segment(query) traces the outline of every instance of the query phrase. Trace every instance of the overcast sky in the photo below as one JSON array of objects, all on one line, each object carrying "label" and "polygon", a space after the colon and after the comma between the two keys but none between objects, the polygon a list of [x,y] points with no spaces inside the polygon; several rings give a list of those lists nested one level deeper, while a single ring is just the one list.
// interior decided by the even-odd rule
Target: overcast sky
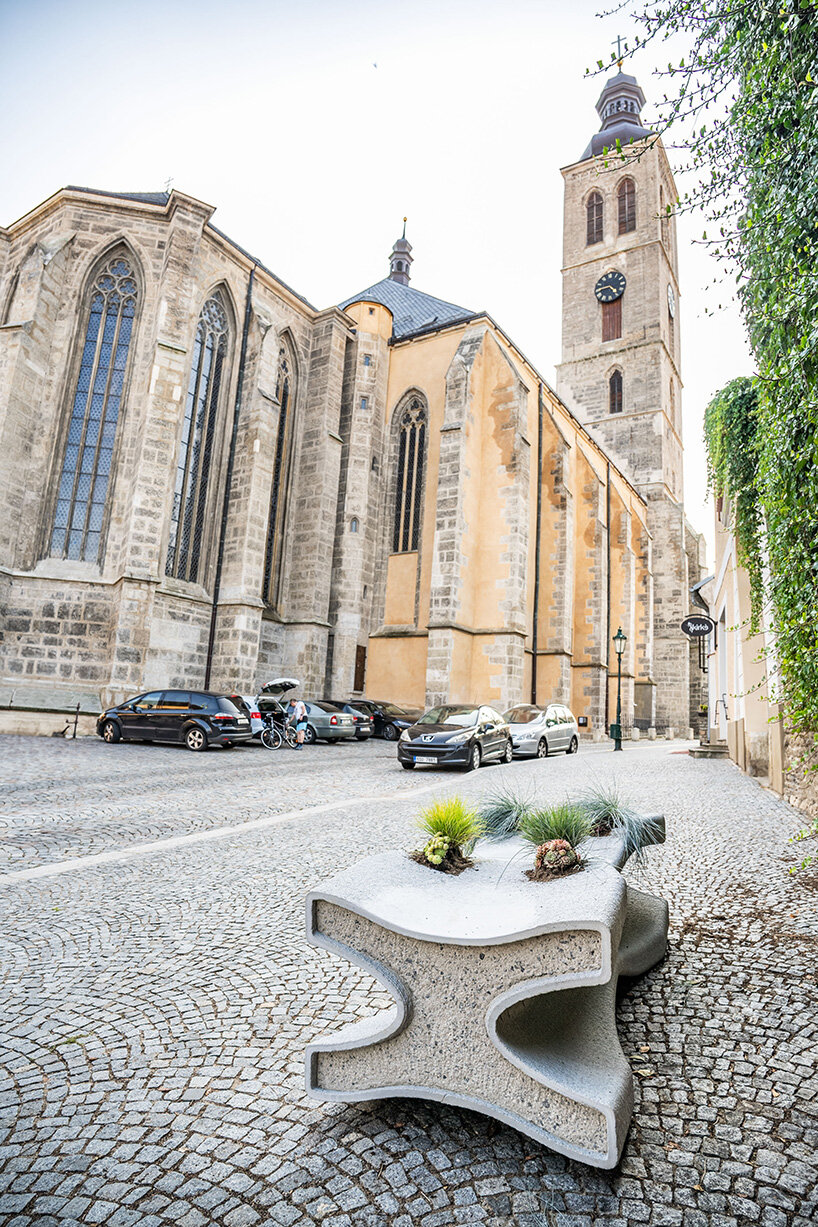
[{"label": "overcast sky", "polygon": [[[338,302],[386,275],[389,252],[407,214],[415,287],[475,310],[488,310],[553,386],[561,341],[562,167],[577,160],[598,124],[594,106],[603,81],[585,78],[585,69],[608,57],[615,35],[634,36],[626,17],[596,18],[596,0],[379,0],[231,0],[139,0],[0,0],[0,226],[9,224],[63,185],[72,184],[115,190],[161,191],[167,182],[217,207],[213,222],[318,307]],[[719,269],[692,239],[701,235],[703,220],[693,217],[679,224],[686,504],[689,518],[712,539],[712,511],[706,504],[701,418],[709,397],[730,378],[753,370],[737,308],[729,302],[729,286],[711,284]],[[668,51],[658,48],[628,62],[649,100],[642,119],[649,124],[664,85],[652,77],[656,63],[667,66]]]}]

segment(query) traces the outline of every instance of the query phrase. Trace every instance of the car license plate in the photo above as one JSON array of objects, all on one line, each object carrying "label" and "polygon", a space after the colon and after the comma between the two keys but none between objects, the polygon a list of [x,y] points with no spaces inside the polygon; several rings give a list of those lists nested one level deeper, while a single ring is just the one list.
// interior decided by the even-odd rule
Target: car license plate
[{"label": "car license plate", "polygon": [[417,764],[436,764],[438,760],[434,757],[430,756],[414,756],[414,762]]},{"label": "car license plate", "polygon": [[246,718],[242,717],[239,717],[237,721],[238,725],[247,725],[249,722]]}]

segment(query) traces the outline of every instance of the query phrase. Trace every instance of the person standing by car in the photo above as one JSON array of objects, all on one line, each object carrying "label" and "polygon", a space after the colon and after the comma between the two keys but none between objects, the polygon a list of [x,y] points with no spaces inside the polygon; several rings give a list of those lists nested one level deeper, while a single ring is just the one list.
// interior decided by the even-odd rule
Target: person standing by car
[{"label": "person standing by car", "polygon": [[287,708],[287,723],[295,725],[297,737],[297,743],[295,749],[303,749],[305,734],[307,726],[307,710],[303,700],[299,699],[291,698]]}]

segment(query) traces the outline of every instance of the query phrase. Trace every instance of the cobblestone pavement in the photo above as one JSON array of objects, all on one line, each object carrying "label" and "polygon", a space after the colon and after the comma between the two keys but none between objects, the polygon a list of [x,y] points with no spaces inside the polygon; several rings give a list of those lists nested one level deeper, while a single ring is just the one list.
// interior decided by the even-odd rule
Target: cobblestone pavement
[{"label": "cobblestone pavement", "polygon": [[[596,1223],[680,1227],[812,1227],[818,1218],[818,1111],[816,950],[818,894],[808,878],[786,876],[794,855],[786,840],[804,820],[725,762],[694,762],[674,744],[630,745],[621,755],[599,750],[460,776],[401,772],[383,745],[329,747],[271,763],[249,761],[262,751],[200,755],[131,746],[115,758],[108,747],[5,739],[8,778],[31,787],[13,793],[6,814],[20,859],[0,882],[0,1009],[0,1219],[5,1227],[81,1223],[246,1227],[433,1227],[477,1223],[495,1227],[592,1227]],[[638,884],[671,900],[671,948],[666,961],[621,996],[619,1030],[638,1077],[634,1121],[619,1170],[601,1173],[557,1156],[495,1121],[444,1105],[401,1100],[354,1106],[317,1104],[304,1094],[302,1054],[307,1041],[386,1004],[382,992],[359,970],[304,943],[304,890],[380,846],[413,846],[412,819],[424,789],[438,784],[476,797],[505,779],[545,800],[613,776],[640,807],[664,810],[670,836],[637,873]],[[262,827],[225,829],[258,816],[266,791],[275,792]],[[180,833],[187,841],[146,849],[146,841]],[[102,852],[111,859],[67,862]],[[338,802],[311,815],[309,805]]]}]

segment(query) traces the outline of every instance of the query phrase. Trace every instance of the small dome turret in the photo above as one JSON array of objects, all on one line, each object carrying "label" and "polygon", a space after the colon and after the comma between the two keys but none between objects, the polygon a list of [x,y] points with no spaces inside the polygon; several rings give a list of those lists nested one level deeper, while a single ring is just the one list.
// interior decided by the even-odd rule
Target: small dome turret
[{"label": "small dome turret", "polygon": [[408,286],[410,279],[410,268],[413,258],[411,254],[412,248],[406,237],[406,225],[407,219],[405,216],[402,236],[394,244],[390,257],[390,268],[389,279]]},{"label": "small dome turret", "polygon": [[616,76],[608,80],[596,105],[602,128],[593,136],[580,161],[602,153],[606,149],[614,148],[618,139],[622,147],[652,134],[641,123],[641,110],[645,103],[645,95],[634,77],[620,71]]}]

